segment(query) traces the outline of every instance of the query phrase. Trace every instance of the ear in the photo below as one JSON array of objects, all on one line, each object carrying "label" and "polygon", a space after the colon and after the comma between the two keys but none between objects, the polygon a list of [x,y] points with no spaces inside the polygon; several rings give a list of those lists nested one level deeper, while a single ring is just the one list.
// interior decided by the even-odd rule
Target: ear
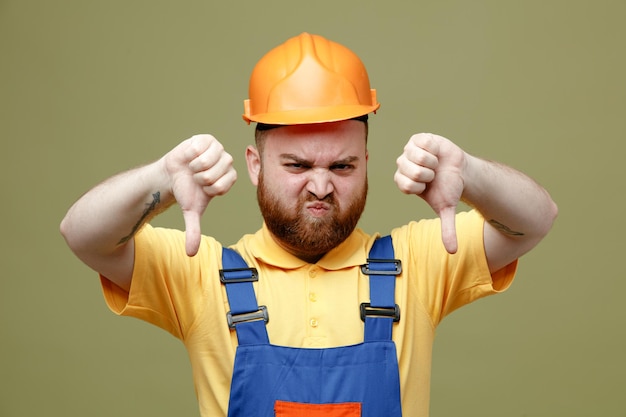
[{"label": "ear", "polygon": [[258,186],[258,180],[261,167],[261,158],[257,148],[251,145],[246,148],[246,160],[248,172],[251,181],[254,186]]}]

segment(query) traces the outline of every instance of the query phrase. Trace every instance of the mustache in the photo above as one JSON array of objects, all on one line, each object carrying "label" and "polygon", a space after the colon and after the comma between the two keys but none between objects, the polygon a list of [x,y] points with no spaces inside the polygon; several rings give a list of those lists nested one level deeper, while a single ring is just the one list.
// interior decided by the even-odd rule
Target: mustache
[{"label": "mustache", "polygon": [[314,193],[308,192],[308,194],[303,199],[303,201],[307,203],[312,202],[321,202],[329,204],[335,206],[336,204],[336,200],[334,196],[334,193],[330,193],[322,198],[321,199],[316,195]]}]

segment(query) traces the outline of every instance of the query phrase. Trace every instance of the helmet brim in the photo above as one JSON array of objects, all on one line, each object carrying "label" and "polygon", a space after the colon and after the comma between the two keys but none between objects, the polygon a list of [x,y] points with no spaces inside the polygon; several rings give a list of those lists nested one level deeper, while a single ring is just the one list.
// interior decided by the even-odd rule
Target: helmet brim
[{"label": "helmet brim", "polygon": [[351,105],[326,107],[294,110],[278,112],[256,114],[252,116],[245,114],[241,115],[247,123],[254,122],[273,125],[292,125],[322,123],[333,122],[351,119],[371,113],[375,113],[381,105],[377,103],[370,106],[358,105]]}]

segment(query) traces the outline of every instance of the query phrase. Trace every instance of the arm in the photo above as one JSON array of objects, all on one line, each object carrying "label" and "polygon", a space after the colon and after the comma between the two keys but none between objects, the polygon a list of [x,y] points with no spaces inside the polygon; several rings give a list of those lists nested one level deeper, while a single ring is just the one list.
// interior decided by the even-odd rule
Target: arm
[{"label": "arm", "polygon": [[457,251],[456,233],[454,222],[456,206],[462,200],[479,211],[487,221],[484,227],[485,250],[491,272],[495,272],[529,251],[548,233],[557,215],[557,207],[545,190],[527,176],[507,166],[477,158],[468,154],[446,138],[431,134],[420,134],[412,136],[397,162],[398,166],[394,179],[401,191],[421,196],[441,218],[443,243],[450,254]]},{"label": "arm", "polygon": [[117,175],[96,186],[80,198],[69,210],[61,223],[61,232],[70,248],[84,263],[124,289],[129,291],[134,263],[134,235],[139,228],[153,217],[177,201],[183,212],[186,231],[186,251],[189,256],[196,255],[200,242],[200,218],[212,198],[227,192],[236,180],[236,173],[232,165],[232,158],[215,138],[209,135],[198,135],[184,141],[160,159],[150,164]]}]

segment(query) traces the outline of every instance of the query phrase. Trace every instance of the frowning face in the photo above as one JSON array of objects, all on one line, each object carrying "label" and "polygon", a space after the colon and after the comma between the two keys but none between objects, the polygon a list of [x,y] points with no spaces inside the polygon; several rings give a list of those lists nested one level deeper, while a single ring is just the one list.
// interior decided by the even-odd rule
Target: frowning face
[{"label": "frowning face", "polygon": [[260,154],[256,148],[249,147],[246,153],[250,177],[257,188],[258,202],[267,227],[279,244],[293,254],[309,262],[315,262],[330,250],[345,240],[354,229],[364,209],[367,192],[367,163],[366,132],[363,122],[350,120],[338,122],[309,125],[287,126],[268,131]]}]

